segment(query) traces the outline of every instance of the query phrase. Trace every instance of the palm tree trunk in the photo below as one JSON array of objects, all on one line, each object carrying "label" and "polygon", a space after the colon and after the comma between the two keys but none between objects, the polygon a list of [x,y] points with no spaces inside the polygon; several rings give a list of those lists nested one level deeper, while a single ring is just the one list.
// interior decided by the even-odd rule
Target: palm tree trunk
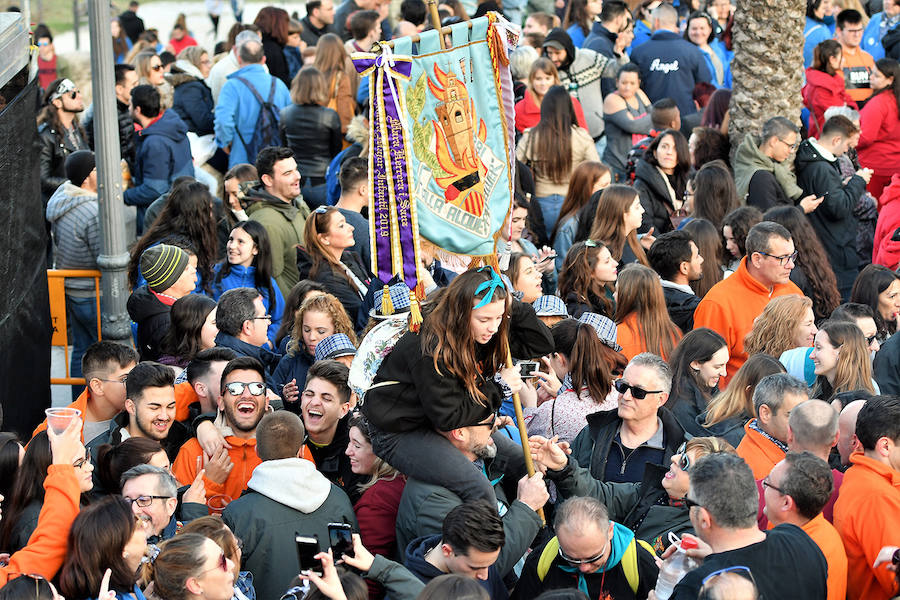
[{"label": "palm tree trunk", "polygon": [[732,149],[736,149],[746,134],[758,134],[762,124],[770,117],[785,116],[798,124],[802,106],[801,89],[803,78],[803,34],[805,19],[805,4],[803,0],[738,0],[733,29],[733,42],[734,58],[732,62],[733,92],[730,104],[730,116],[729,133]]}]

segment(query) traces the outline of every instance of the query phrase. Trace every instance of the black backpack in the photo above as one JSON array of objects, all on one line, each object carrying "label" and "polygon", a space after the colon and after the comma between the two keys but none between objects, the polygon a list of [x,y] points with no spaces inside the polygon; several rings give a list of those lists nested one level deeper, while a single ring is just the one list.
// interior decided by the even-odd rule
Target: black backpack
[{"label": "black backpack", "polygon": [[276,78],[272,76],[268,100],[264,101],[257,91],[249,81],[241,77],[235,77],[248,87],[260,105],[260,109],[254,131],[249,143],[244,140],[237,128],[235,130],[241,142],[244,146],[247,156],[247,162],[253,164],[260,150],[267,147],[282,145],[279,129],[280,114],[273,103],[276,85]]}]

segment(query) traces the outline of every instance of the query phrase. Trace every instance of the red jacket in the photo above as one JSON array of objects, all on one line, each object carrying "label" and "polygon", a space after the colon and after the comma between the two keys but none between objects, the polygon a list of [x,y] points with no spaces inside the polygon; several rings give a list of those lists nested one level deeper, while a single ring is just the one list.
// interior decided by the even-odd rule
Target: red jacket
[{"label": "red jacket", "polygon": [[872,169],[875,175],[888,176],[900,172],[900,115],[896,99],[890,88],[871,97],[860,112],[861,135],[857,148],[861,165]]},{"label": "red jacket", "polygon": [[[526,129],[536,126],[540,120],[540,107],[537,103],[532,92],[527,89],[522,100],[515,104],[515,128],[520,134]],[[587,130],[587,126],[582,107],[580,103],[577,99],[571,98],[577,121],[579,126]]]},{"label": "red jacket", "polygon": [[[403,555],[405,548],[397,549],[396,522],[399,505],[406,481],[405,477],[398,473],[396,477],[390,480],[382,479],[378,481],[371,487],[365,490],[354,506],[357,517],[362,545],[372,553],[388,557]],[[383,597],[383,591],[380,585],[371,580],[367,580],[371,598]]]},{"label": "red jacket", "polygon": [[808,128],[810,137],[818,137],[821,126],[825,123],[824,113],[830,107],[848,105],[855,109],[857,108],[856,102],[846,93],[843,71],[839,71],[833,75],[814,69],[810,68],[806,70],[806,83],[802,90],[803,102],[811,112]]},{"label": "red jacket", "polygon": [[872,262],[895,270],[900,262],[900,241],[892,240],[893,233],[900,227],[900,174],[894,174],[890,185],[885,188],[879,201],[879,213],[874,238]]}]

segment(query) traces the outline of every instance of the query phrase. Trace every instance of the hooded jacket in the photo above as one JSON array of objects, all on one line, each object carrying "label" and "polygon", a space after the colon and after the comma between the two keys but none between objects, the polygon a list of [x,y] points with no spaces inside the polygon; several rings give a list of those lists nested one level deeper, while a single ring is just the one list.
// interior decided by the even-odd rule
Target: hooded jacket
[{"label": "hooded jacket", "polygon": [[873,264],[879,264],[895,270],[900,262],[900,235],[896,240],[894,235],[900,228],[900,174],[894,174],[891,183],[883,192],[880,201],[881,205],[876,226],[872,260]]},{"label": "hooded jacket", "polygon": [[326,550],[329,544],[328,523],[349,523],[356,529],[357,525],[352,506],[346,494],[327,480],[310,461],[298,458],[288,458],[262,462],[254,470],[243,495],[229,504],[222,515],[223,521],[244,542],[242,566],[253,573],[258,599],[279,598],[299,571],[293,533],[318,538],[321,548]]},{"label": "hooded jacket", "polygon": [[[425,559],[425,555],[432,549],[441,544],[442,538],[441,534],[420,537],[410,542],[405,551],[404,562],[406,568],[420,579],[426,585],[433,579],[447,573],[440,570]],[[501,574],[498,570],[495,562],[488,570],[488,576],[486,580],[478,580],[488,593],[491,600],[506,600],[509,596]]]},{"label": "hooded jacket", "polygon": [[693,319],[694,312],[701,299],[695,293],[688,293],[667,280],[661,280],[667,310],[672,321],[685,333],[690,331],[694,328]]},{"label": "hooded jacket", "polygon": [[793,205],[803,196],[803,191],[797,184],[794,175],[787,165],[776,162],[761,152],[759,148],[760,143],[756,137],[748,134],[744,138],[736,152],[733,164],[738,197],[746,200],[747,205],[755,206],[764,211],[777,204]]},{"label": "hooded jacket", "polygon": [[143,285],[132,292],[127,301],[127,309],[130,317],[137,325],[137,345],[141,360],[156,360],[161,356],[160,347],[161,342],[171,325],[171,305],[164,304],[147,286]]},{"label": "hooded jacket", "polygon": [[664,98],[672,98],[678,105],[682,118],[697,111],[692,95],[695,85],[700,82],[711,83],[712,75],[708,69],[705,56],[696,46],[674,31],[660,30],[654,32],[649,40],[632,50],[631,61],[639,65],[641,74],[641,87],[653,103]]},{"label": "hooded jacket", "polygon": [[251,185],[247,191],[246,198],[252,203],[245,209],[250,219],[259,222],[265,228],[270,240],[272,259],[272,273],[283,296],[287,296],[295,284],[300,280],[297,268],[296,246],[303,243],[305,223],[310,213],[309,208],[300,195],[289,204],[267,192],[260,181]]},{"label": "hooded jacket", "polygon": [[545,49],[548,42],[554,41],[562,45],[566,53],[566,58],[560,66],[558,71],[561,83],[573,97],[578,99],[581,104],[591,137],[596,139],[603,135],[604,130],[603,111],[603,96],[601,86],[601,78],[615,79],[618,64],[613,60],[592,50],[582,48],[576,49],[569,34],[558,27],[550,31],[544,41]]},{"label": "hooded jacket", "polygon": [[802,142],[798,148],[795,160],[795,166],[798,183],[806,194],[825,197],[822,203],[807,216],[823,245],[835,274],[839,289],[844,297],[848,297],[858,271],[859,261],[856,251],[856,240],[858,224],[854,211],[859,198],[865,192],[866,182],[858,175],[854,175],[845,183],[836,157],[812,138]]},{"label": "hooded jacket", "polygon": [[214,105],[211,90],[205,82],[199,69],[187,60],[178,60],[172,67],[170,72],[165,75],[166,80],[174,87],[173,105],[172,109],[180,116],[185,123],[188,130],[200,136],[214,133],[214,117],[213,113]]},{"label": "hooded jacket", "polygon": [[857,104],[846,92],[843,72],[839,70],[833,76],[817,69],[809,68],[806,71],[806,83],[801,91],[804,103],[810,111],[808,129],[810,137],[818,137],[819,133],[825,122],[824,114],[828,107],[848,105],[856,110]]},{"label": "hooded jacket", "polygon": [[[133,187],[126,190],[123,195],[126,204],[144,208],[169,190],[173,181],[181,175],[193,176],[194,172],[190,145],[187,138],[187,126],[174,110],[166,110],[154,121],[144,128],[137,132],[135,168],[132,174]],[[138,218],[142,220],[142,211]]]},{"label": "hooded jacket", "polygon": [[230,265],[229,274],[218,280],[218,275],[222,268],[224,263],[218,263],[214,268],[215,277],[212,285],[213,299],[217,301],[225,291],[240,287],[256,288],[262,297],[263,304],[267,313],[271,315],[272,319],[267,331],[269,339],[274,343],[275,337],[280,326],[285,305],[285,301],[276,280],[272,277],[270,280],[274,296],[274,303],[269,300],[269,290],[265,288],[257,288],[255,279],[256,267],[237,264]]},{"label": "hooded jacket", "polygon": [[[49,199],[46,212],[46,218],[51,224],[51,229],[56,248],[56,269],[97,269],[97,259],[101,250],[97,194],[76,186],[70,181],[65,181]],[[94,285],[91,279],[65,278],[65,287],[68,292],[93,294]]]},{"label": "hooded jacket", "polygon": [[[634,188],[639,195],[641,204],[645,210],[640,231],[647,231],[652,225],[655,234],[661,234],[674,229],[670,216],[676,211],[664,174],[655,166],[641,157],[636,164]],[[682,200],[683,189],[673,188],[677,200]]]}]

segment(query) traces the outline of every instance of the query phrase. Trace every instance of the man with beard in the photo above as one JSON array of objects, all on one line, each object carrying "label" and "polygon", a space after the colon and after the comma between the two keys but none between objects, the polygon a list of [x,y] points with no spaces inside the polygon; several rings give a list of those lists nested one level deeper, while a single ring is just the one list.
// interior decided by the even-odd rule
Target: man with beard
[{"label": "man with beard", "polygon": [[[542,474],[538,472],[530,478],[523,476],[516,487],[516,480],[521,473],[508,473],[503,455],[498,456],[491,435],[499,422],[497,416],[492,414],[475,424],[440,433],[449,443],[477,466],[493,485],[497,499],[497,507],[501,517],[506,541],[497,560],[497,565],[513,565],[521,558],[540,528],[541,521],[537,514],[549,498]],[[396,526],[398,548],[410,550],[409,545],[419,538],[441,533],[443,521],[450,511],[462,503],[462,499],[447,488],[409,478],[400,501]],[[506,569],[500,568],[501,574],[506,576]],[[513,493],[518,497],[510,502]]]},{"label": "man with beard", "polygon": [[87,446],[94,456],[100,445],[108,443],[114,446],[131,437],[143,437],[158,441],[165,450],[170,460],[174,460],[183,444],[191,436],[187,427],[175,420],[176,408],[174,385],[174,374],[171,368],[152,361],[146,361],[140,363],[129,372],[125,381],[126,393],[125,410],[112,419],[109,431],[94,438]]},{"label": "man with beard", "polygon": [[182,447],[172,467],[176,479],[183,485],[191,485],[202,465],[205,470],[204,481],[207,499],[213,496],[223,494],[233,499],[237,499],[246,488],[254,468],[262,462],[256,451],[256,434],[257,426],[267,410],[265,374],[262,364],[254,358],[244,356],[229,361],[222,372],[221,385],[221,395],[218,400],[218,414],[215,421],[216,428],[224,435],[226,446],[220,449],[212,456],[205,455],[197,438],[192,438]]}]

